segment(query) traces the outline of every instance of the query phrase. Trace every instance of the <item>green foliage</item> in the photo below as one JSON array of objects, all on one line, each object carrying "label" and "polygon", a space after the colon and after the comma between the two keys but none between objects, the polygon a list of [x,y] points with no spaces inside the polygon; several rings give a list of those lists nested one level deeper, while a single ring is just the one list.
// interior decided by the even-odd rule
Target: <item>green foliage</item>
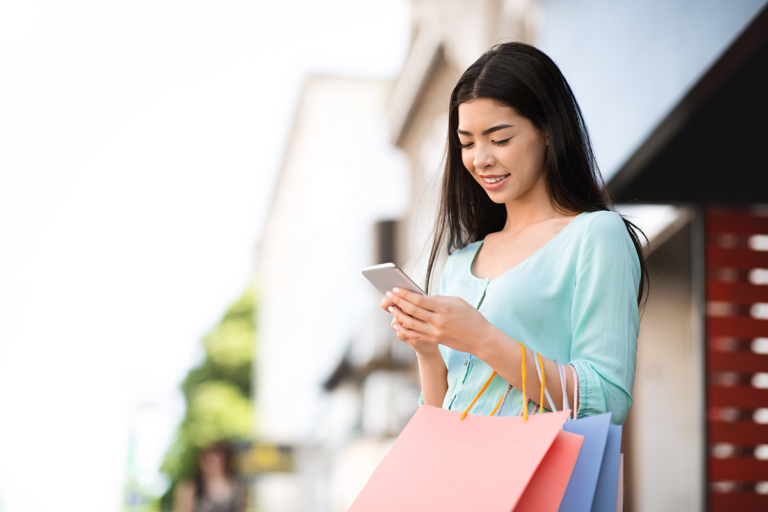
[{"label": "green foliage", "polygon": [[253,290],[250,286],[237,301],[231,305],[218,325],[205,335],[202,341],[206,356],[201,364],[190,371],[181,386],[186,402],[186,413],[178,429],[176,439],[166,454],[161,470],[169,476],[173,486],[180,481],[193,476],[199,451],[211,442],[226,440],[234,441],[251,438],[253,433],[252,370],[255,323],[255,307]]}]

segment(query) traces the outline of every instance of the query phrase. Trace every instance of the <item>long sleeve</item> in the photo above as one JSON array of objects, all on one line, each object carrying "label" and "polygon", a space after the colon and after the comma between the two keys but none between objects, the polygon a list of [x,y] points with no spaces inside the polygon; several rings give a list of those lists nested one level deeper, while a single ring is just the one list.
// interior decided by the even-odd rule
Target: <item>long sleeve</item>
[{"label": "long sleeve", "polygon": [[635,374],[637,340],[639,329],[639,316],[637,298],[640,276],[639,262],[635,248],[619,215],[611,211],[592,215],[581,244],[576,269],[576,280],[571,312],[572,340],[570,362],[576,369],[579,380],[579,418],[609,411],[613,412],[612,423],[622,425],[632,404],[632,391]]}]

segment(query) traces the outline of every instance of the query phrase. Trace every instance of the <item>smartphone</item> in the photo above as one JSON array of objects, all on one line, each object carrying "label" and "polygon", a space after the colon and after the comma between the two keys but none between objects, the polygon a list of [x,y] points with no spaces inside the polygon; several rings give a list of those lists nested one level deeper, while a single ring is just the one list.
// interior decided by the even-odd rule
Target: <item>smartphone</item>
[{"label": "smartphone", "polygon": [[386,263],[367,267],[362,270],[362,274],[380,291],[384,294],[396,287],[409,290],[422,295],[427,295],[398,267],[393,263]]}]

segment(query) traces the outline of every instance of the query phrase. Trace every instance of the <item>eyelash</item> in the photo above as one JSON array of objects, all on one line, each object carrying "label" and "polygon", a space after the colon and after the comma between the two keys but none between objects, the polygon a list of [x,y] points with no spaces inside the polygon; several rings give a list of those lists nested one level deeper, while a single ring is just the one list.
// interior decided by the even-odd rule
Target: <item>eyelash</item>
[{"label": "eyelash", "polygon": [[[501,146],[508,142],[511,138],[512,137],[509,138],[504,140],[498,141],[492,141],[492,144],[499,146]],[[460,144],[459,146],[461,149],[465,149],[470,147],[474,144],[473,143],[469,143],[464,145]]]}]

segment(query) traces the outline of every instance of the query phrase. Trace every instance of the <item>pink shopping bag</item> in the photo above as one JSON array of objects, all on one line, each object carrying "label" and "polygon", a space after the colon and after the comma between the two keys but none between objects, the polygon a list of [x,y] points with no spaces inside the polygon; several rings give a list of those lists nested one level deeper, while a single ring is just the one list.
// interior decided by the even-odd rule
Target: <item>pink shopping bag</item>
[{"label": "pink shopping bag", "polygon": [[[349,512],[403,512],[414,511],[465,512],[469,510],[481,510],[485,512],[509,512],[514,509],[533,480],[529,496],[525,496],[524,510],[556,511],[566,487],[581,444],[581,436],[561,431],[569,411],[530,416],[525,423],[521,417],[494,417],[470,415],[460,422],[460,413],[423,405],[417,411],[395,442],[351,507]],[[533,478],[539,468],[543,474]],[[554,446],[552,457],[546,457]]]}]

